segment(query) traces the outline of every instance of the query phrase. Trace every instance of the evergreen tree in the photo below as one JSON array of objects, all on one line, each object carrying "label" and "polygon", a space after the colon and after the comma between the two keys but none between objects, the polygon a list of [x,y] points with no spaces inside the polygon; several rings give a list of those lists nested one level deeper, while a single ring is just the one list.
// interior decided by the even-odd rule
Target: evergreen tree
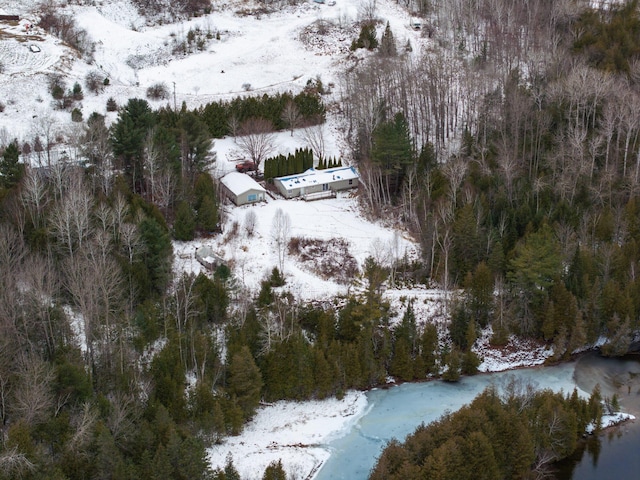
[{"label": "evergreen tree", "polygon": [[227,456],[227,460],[224,466],[224,480],[241,480],[240,475],[233,464],[233,458],[230,453]]},{"label": "evergreen tree", "polygon": [[194,239],[195,227],[195,218],[191,206],[185,201],[181,201],[178,206],[176,211],[176,215],[174,223],[173,233],[176,240],[187,241]]},{"label": "evergreen tree", "polygon": [[286,474],[283,468],[281,460],[271,462],[267,467],[261,480],[287,480]]},{"label": "evergreen tree", "polygon": [[332,373],[331,368],[321,349],[315,347],[314,352],[314,358],[313,363],[315,392],[315,396],[320,399],[326,398],[332,393],[333,389],[334,377]]},{"label": "evergreen tree", "polygon": [[106,111],[108,112],[112,112],[116,111],[118,107],[116,102],[114,98],[112,97],[111,97],[107,100],[106,105]]},{"label": "evergreen tree", "polygon": [[457,349],[453,348],[446,356],[446,369],[442,376],[442,379],[449,382],[455,382],[459,381],[461,372],[461,354]]},{"label": "evergreen tree", "polygon": [[232,356],[228,369],[228,392],[241,409],[245,418],[251,418],[259,404],[261,391],[263,386],[263,381],[260,371],[255,362],[248,347],[244,346],[240,351]]},{"label": "evergreen tree", "polygon": [[365,22],[362,26],[357,40],[354,40],[351,45],[351,50],[355,50],[360,48],[364,48],[368,50],[373,50],[378,47],[378,41],[376,37],[375,26],[374,22]]},{"label": "evergreen tree", "polygon": [[399,111],[391,121],[382,122],[373,132],[372,141],[371,157],[375,165],[379,167],[384,177],[383,198],[394,199],[400,192],[401,184],[408,166],[412,164],[413,158],[412,142],[408,124],[403,114]]},{"label": "evergreen tree", "polygon": [[406,339],[401,337],[394,342],[394,352],[389,369],[389,373],[393,376],[405,381],[411,381],[414,377],[414,372],[412,359],[410,353],[410,347]]},{"label": "evergreen tree", "polygon": [[114,154],[121,159],[124,171],[134,192],[141,192],[143,188],[144,177],[143,166],[144,144],[148,132],[155,123],[156,119],[147,101],[143,99],[130,99],[125,107],[119,112],[117,120],[113,126],[111,136]]},{"label": "evergreen tree", "polygon": [[539,313],[543,304],[546,291],[553,283],[554,279],[560,276],[562,265],[559,245],[551,228],[547,224],[543,224],[541,228],[536,231],[527,234],[521,242],[515,247],[513,256],[509,264],[509,272],[507,277],[518,297],[518,310],[521,332],[525,334],[539,335],[536,317]]},{"label": "evergreen tree", "polygon": [[387,22],[386,26],[381,38],[378,52],[381,56],[386,57],[392,57],[397,55],[396,43],[392,32],[390,26],[389,22]]},{"label": "evergreen tree", "polygon": [[216,205],[210,196],[205,196],[197,212],[197,223],[198,227],[207,232],[212,232],[216,230],[218,226],[218,210]]},{"label": "evergreen tree", "polygon": [[437,361],[438,355],[437,356],[438,348],[438,338],[437,327],[432,323],[425,325],[425,326],[420,339],[420,354],[424,367],[424,371],[422,375],[434,374],[438,373]]},{"label": "evergreen tree", "polygon": [[19,163],[19,150],[17,140],[13,140],[5,149],[2,156],[2,160],[0,160],[0,185],[2,188],[9,189],[17,185],[20,181],[24,173],[24,165]]},{"label": "evergreen tree", "polygon": [[200,173],[205,172],[214,160],[210,153],[211,145],[210,134],[206,124],[201,120],[200,116],[192,112],[181,112],[177,126],[178,130],[178,136],[177,140],[180,146],[181,155],[182,173],[188,184],[192,184]]},{"label": "evergreen tree", "polygon": [[138,280],[143,282],[141,284],[141,294],[145,295],[152,294],[163,294],[171,278],[171,269],[173,257],[172,247],[170,238],[167,232],[159,225],[157,221],[151,218],[146,218],[139,224],[140,234],[144,248],[144,252],[138,264],[145,270],[141,277],[138,273]]}]

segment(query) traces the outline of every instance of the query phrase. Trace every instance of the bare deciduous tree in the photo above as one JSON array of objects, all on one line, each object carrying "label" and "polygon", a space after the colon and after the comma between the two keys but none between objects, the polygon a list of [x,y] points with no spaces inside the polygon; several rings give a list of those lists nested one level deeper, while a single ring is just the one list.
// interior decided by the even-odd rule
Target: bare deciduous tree
[{"label": "bare deciduous tree", "polygon": [[240,123],[238,117],[235,115],[231,115],[227,120],[227,125],[231,136],[236,137],[238,134],[240,127]]},{"label": "bare deciduous tree", "polygon": [[143,159],[146,176],[149,186],[151,201],[155,202],[158,196],[159,187],[158,186],[159,176],[161,169],[161,153],[154,140],[155,134],[155,130],[151,129],[147,135],[144,145],[144,155]]},{"label": "bare deciduous tree", "polygon": [[23,475],[27,473],[35,470],[36,466],[24,453],[19,451],[17,447],[14,447],[3,451],[0,455],[0,470],[9,478],[22,478]]},{"label": "bare deciduous tree", "polygon": [[260,118],[251,118],[242,123],[237,140],[238,146],[241,152],[252,160],[256,164],[256,168],[259,167],[260,163],[276,151],[274,129],[272,123],[266,119]]},{"label": "bare deciduous tree", "polygon": [[305,127],[302,133],[302,137],[304,141],[312,151],[315,156],[318,160],[324,159],[326,154],[325,141],[323,129],[323,125],[313,125],[315,126]]},{"label": "bare deciduous tree", "polygon": [[273,218],[271,233],[272,238],[276,244],[280,271],[282,272],[284,268],[284,262],[290,234],[291,224],[289,215],[279,208],[278,208]]},{"label": "bare deciduous tree", "polygon": [[286,123],[290,130],[290,135],[293,136],[293,132],[300,122],[302,116],[298,108],[293,100],[289,100],[285,105],[282,114],[282,120]]},{"label": "bare deciduous tree", "polygon": [[373,22],[376,18],[377,14],[377,0],[362,0],[358,6],[358,18],[363,21],[369,22]]},{"label": "bare deciduous tree", "polygon": [[74,172],[69,177],[69,182],[68,186],[65,190],[62,198],[54,209],[50,217],[51,226],[54,233],[67,254],[73,256],[77,249],[81,248],[83,243],[89,235],[90,231],[91,196],[85,185],[81,172]]},{"label": "bare deciduous tree", "polygon": [[46,193],[46,183],[40,174],[35,169],[27,168],[23,182],[23,187],[20,192],[22,202],[29,216],[33,226],[37,228],[41,227],[41,213],[47,202]]},{"label": "bare deciduous tree", "polygon": [[83,321],[84,334],[88,355],[87,362],[91,372],[95,364],[95,346],[98,341],[101,354],[108,368],[112,365],[113,340],[117,334],[115,319],[121,307],[122,289],[122,277],[120,268],[113,257],[100,255],[98,246],[93,242],[87,242],[74,258],[69,258],[66,263],[66,271],[65,282],[74,304],[78,309]]},{"label": "bare deciduous tree", "polygon": [[94,189],[100,188],[103,194],[108,194],[111,178],[112,149],[109,131],[104,122],[104,117],[100,116],[91,116],[88,120],[84,135],[84,154],[89,160],[94,168],[93,177]]},{"label": "bare deciduous tree", "polygon": [[23,288],[24,301],[25,308],[29,310],[27,314],[33,324],[32,335],[43,338],[49,355],[53,355],[62,333],[54,324],[51,309],[51,305],[59,291],[59,278],[51,258],[32,254],[25,261],[21,270],[21,281]]},{"label": "bare deciduous tree", "polygon": [[157,184],[157,189],[156,196],[157,194],[156,202],[161,211],[166,213],[173,201],[177,186],[177,182],[173,173],[167,170],[160,173]]},{"label": "bare deciduous tree", "polygon": [[[52,148],[55,144],[55,140],[58,134],[59,126],[50,113],[40,112],[36,118],[32,126],[34,136],[40,139],[42,143],[42,148],[46,155],[46,166],[52,166],[52,161],[51,152]],[[41,164],[38,166],[45,166]]]},{"label": "bare deciduous tree", "polygon": [[11,402],[11,410],[16,417],[20,418],[26,423],[31,425],[39,422],[45,419],[50,413],[54,405],[54,396],[51,387],[55,377],[55,372],[52,366],[48,364],[35,355],[22,359],[18,376],[18,384],[13,393],[13,402]]},{"label": "bare deciduous tree", "polygon": [[256,227],[258,221],[257,216],[254,210],[250,208],[245,215],[244,226],[246,233],[248,237],[252,237],[254,235]]},{"label": "bare deciduous tree", "polygon": [[93,408],[89,402],[84,402],[81,412],[73,417],[72,420],[74,427],[73,433],[67,444],[68,449],[72,452],[78,453],[85,449],[93,437],[94,430],[93,429],[99,417],[98,412]]}]

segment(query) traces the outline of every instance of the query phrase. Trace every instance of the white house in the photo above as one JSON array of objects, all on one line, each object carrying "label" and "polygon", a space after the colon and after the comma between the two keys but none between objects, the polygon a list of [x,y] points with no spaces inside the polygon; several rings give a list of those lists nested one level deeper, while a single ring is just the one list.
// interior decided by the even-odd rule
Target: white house
[{"label": "white house", "polygon": [[306,198],[312,198],[311,195],[321,192],[332,192],[354,188],[358,187],[359,175],[356,169],[350,166],[346,166],[320,170],[312,168],[300,174],[274,178],[274,184],[282,195],[287,198],[291,198],[300,196]]},{"label": "white house", "polygon": [[225,194],[232,202],[238,206],[257,202],[265,200],[266,190],[252,178],[247,174],[236,172],[230,172],[219,180]]}]

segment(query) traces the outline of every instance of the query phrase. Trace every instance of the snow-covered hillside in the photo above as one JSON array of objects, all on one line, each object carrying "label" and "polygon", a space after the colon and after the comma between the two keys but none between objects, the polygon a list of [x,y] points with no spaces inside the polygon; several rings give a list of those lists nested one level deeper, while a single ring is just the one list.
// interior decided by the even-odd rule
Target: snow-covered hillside
[{"label": "snow-covered hillside", "polygon": [[[358,33],[356,22],[360,17],[364,0],[338,0],[334,6],[316,4],[310,0],[299,5],[280,8],[269,14],[260,13],[247,2],[216,3],[212,14],[170,24],[148,25],[128,0],[83,2],[57,9],[62,14],[68,14],[96,45],[92,59],[82,58],[56,38],[37,28],[26,30],[25,26],[37,24],[40,15],[39,2],[3,0],[0,4],[0,13],[21,15],[21,22],[0,22],[0,60],[6,71],[0,77],[0,100],[7,106],[0,116],[0,130],[4,130],[3,140],[18,138],[21,144],[37,135],[37,119],[45,115],[55,122],[60,138],[67,138],[71,119],[69,111],[52,111],[52,99],[47,87],[49,75],[62,74],[70,88],[76,81],[84,86],[84,79],[89,72],[97,71],[110,80],[110,85],[98,95],[87,92],[78,106],[86,119],[94,111],[106,114],[106,100],[112,96],[120,106],[132,97],[144,98],[147,87],[159,82],[166,83],[172,98],[150,102],[157,107],[175,101],[179,106],[183,102],[192,107],[249,93],[298,92],[311,80],[320,78],[325,85],[338,83],[339,74],[351,63],[349,45]],[[389,21],[400,46],[409,39],[417,47],[420,43],[420,33],[410,29],[408,15],[392,1],[377,2],[377,16],[384,21]],[[188,31],[199,32],[204,44],[185,55],[178,46],[187,41]],[[28,49],[33,43],[42,51],[34,53]]]}]

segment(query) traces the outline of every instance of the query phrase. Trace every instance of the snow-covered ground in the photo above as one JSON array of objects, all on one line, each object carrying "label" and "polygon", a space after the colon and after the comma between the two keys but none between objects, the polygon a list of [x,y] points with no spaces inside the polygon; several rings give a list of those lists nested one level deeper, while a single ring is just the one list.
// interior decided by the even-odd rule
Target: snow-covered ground
[{"label": "snow-covered ground", "polygon": [[366,412],[367,401],[364,393],[350,391],[340,401],[334,398],[320,401],[297,402],[280,402],[261,408],[254,419],[245,428],[241,435],[234,437],[228,437],[220,444],[209,449],[209,459],[213,467],[224,467],[229,454],[243,479],[260,479],[267,465],[273,461],[281,459],[289,478],[304,479],[326,461],[330,454],[324,445],[350,428]]},{"label": "snow-covered ground", "polygon": [[[350,53],[349,46],[358,33],[357,22],[362,16],[365,0],[338,0],[335,6],[321,5],[309,0],[296,6],[277,7],[272,14],[257,13],[259,5],[264,11],[264,5],[237,1],[215,2],[212,13],[176,23],[150,26],[137,12],[129,0],[99,0],[58,8],[57,12],[70,14],[79,27],[85,30],[96,47],[92,59],[82,58],[62,42],[36,27],[27,32],[26,25],[36,25],[39,17],[38,1],[0,0],[0,14],[20,14],[21,22],[0,22],[0,61],[6,71],[0,77],[0,100],[7,106],[0,116],[0,130],[4,130],[0,143],[17,137],[21,144],[39,133],[39,119],[45,117],[63,139],[71,122],[69,111],[52,110],[52,99],[47,86],[51,74],[63,74],[69,89],[77,82],[83,85],[88,72],[97,71],[110,79],[110,85],[98,95],[86,91],[83,100],[76,105],[86,118],[94,111],[106,115],[106,100],[112,96],[120,106],[133,97],[144,98],[148,87],[160,82],[167,84],[171,94],[169,99],[149,102],[155,107],[173,104],[173,92],[178,106],[184,102],[191,108],[245,94],[260,94],[286,91],[299,92],[310,80],[321,79],[324,85],[337,84],[340,75],[354,58],[367,53]],[[384,0],[376,3],[376,14],[383,21],[389,21],[399,47],[410,40],[417,55],[424,40],[409,25],[409,15],[395,2]],[[173,53],[176,46],[185,41],[190,30],[202,32],[206,42],[202,49],[190,54]],[[39,46],[41,51],[36,53],[29,50],[31,43]],[[108,119],[113,120],[117,114],[109,113]]]},{"label": "snow-covered ground", "polygon": [[[600,428],[603,429],[618,425],[624,422],[631,420],[635,420],[635,416],[627,413],[619,412],[615,412],[615,413],[603,415],[600,424]],[[595,431],[595,425],[591,422],[586,429],[587,434],[593,434]]]}]

